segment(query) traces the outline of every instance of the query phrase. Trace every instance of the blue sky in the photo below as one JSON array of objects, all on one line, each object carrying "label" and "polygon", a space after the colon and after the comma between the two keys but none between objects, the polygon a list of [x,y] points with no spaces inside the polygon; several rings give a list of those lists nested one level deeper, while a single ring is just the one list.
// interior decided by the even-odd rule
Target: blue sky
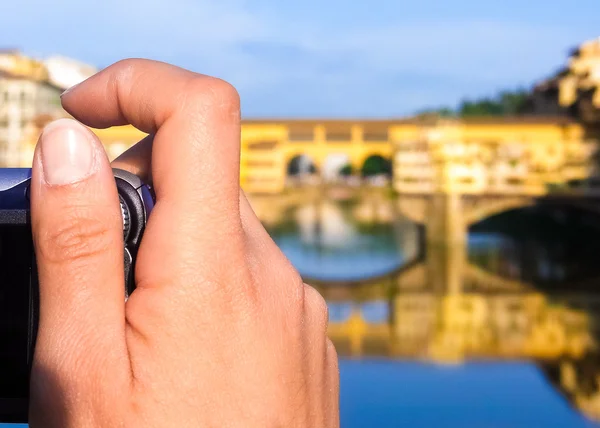
[{"label": "blue sky", "polygon": [[63,54],[103,67],[124,57],[145,57],[166,61],[196,71],[221,77],[233,83],[241,93],[243,113],[246,117],[391,117],[405,115],[429,106],[455,105],[461,98],[492,94],[501,89],[527,85],[548,75],[564,64],[569,49],[585,40],[600,36],[598,20],[598,0],[580,0],[575,3],[564,0],[504,0],[500,1],[470,0],[306,0],[300,1],[262,0],[57,0],[19,0],[3,5],[0,15],[0,43],[36,55]]}]

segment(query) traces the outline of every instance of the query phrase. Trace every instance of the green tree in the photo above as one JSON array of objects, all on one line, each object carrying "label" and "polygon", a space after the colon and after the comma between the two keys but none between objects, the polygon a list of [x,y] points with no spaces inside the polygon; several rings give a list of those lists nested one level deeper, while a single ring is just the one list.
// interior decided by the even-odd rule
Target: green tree
[{"label": "green tree", "polygon": [[496,96],[490,97],[483,97],[475,99],[465,99],[459,104],[458,108],[454,109],[448,107],[444,107],[422,110],[417,113],[417,117],[464,117],[487,116],[496,116],[517,115],[523,113],[528,97],[528,92],[522,88],[515,90],[507,90],[499,92]]},{"label": "green tree", "polygon": [[437,108],[431,109],[426,109],[418,112],[416,115],[423,118],[435,116],[440,117],[452,117],[456,116],[456,111],[449,107],[441,107]]},{"label": "green tree", "polygon": [[464,100],[460,105],[458,110],[461,117],[478,116],[497,116],[516,115],[522,113],[524,107],[528,97],[528,93],[524,90],[520,89],[515,91],[502,91],[494,97],[486,97],[475,100]]}]

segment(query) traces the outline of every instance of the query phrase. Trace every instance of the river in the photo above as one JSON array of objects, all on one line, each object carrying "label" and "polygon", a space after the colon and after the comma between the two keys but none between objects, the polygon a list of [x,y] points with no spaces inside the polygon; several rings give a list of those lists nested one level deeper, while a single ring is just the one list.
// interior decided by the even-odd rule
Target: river
[{"label": "river", "polygon": [[341,416],[343,428],[375,427],[597,427],[600,420],[600,358],[597,347],[600,334],[600,221],[577,212],[558,208],[547,211],[534,208],[501,214],[471,227],[466,244],[447,247],[426,245],[423,228],[395,212],[393,197],[384,192],[360,192],[336,197],[294,197],[288,192],[286,204],[267,199],[253,202],[268,231],[303,276],[325,296],[330,312],[329,334],[339,352],[341,379]]}]

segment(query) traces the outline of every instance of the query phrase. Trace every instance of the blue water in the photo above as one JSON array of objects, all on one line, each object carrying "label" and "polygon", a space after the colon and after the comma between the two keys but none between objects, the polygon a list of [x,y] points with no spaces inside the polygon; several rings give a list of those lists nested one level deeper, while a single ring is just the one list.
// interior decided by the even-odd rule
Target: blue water
[{"label": "blue water", "polygon": [[414,255],[407,256],[401,249],[396,246],[391,235],[375,236],[362,236],[359,242],[342,249],[335,249],[319,248],[305,244],[295,235],[285,235],[274,238],[278,245],[294,265],[305,277],[322,280],[354,280],[375,277],[386,274],[411,261],[406,259],[414,257]]},{"label": "blue water", "polygon": [[534,365],[520,362],[474,363],[448,367],[412,362],[366,360],[362,361],[342,360],[340,364],[341,384],[341,414],[342,428],[386,428],[399,427],[422,428],[583,428],[599,427],[570,408],[564,399],[549,386],[544,377]]},{"label": "blue water", "polygon": [[[440,428],[590,428],[600,426],[589,421],[571,409],[565,401],[547,383],[543,376],[534,365],[517,362],[469,363],[459,366],[439,366],[415,362],[375,360],[340,360],[341,390],[341,428]],[[0,427],[25,427],[26,425],[0,424]]]}]

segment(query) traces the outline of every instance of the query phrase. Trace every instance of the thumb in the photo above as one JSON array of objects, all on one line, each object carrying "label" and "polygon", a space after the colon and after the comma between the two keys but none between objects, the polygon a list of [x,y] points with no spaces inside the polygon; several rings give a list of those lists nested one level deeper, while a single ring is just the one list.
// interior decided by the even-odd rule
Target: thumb
[{"label": "thumb", "polygon": [[[39,329],[32,371],[30,411],[32,418],[43,418],[43,426],[77,424],[77,417],[89,417],[89,410],[98,407],[89,401],[102,397],[107,404],[112,401],[105,398],[119,394],[119,382],[128,381],[128,363],[125,340],[123,242],[122,220],[114,177],[102,145],[92,132],[74,120],[62,119],[48,125],[43,132],[35,152],[31,184],[31,222],[39,276],[40,300]],[[106,378],[110,378],[110,389],[106,385]]]}]

